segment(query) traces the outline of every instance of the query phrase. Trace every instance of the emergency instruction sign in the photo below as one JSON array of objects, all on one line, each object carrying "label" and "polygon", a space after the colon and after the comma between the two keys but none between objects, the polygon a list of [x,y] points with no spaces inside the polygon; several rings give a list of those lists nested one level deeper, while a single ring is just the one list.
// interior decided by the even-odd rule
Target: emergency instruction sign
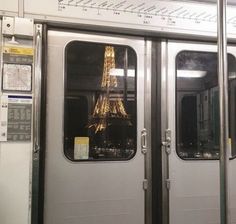
[{"label": "emergency instruction sign", "polygon": [[[32,97],[30,96],[16,96],[12,95],[14,96],[2,96],[1,105],[1,113],[5,114],[4,118],[5,120],[1,119],[1,141],[31,141],[32,118]],[[7,99],[7,105],[6,102],[6,97]]]}]

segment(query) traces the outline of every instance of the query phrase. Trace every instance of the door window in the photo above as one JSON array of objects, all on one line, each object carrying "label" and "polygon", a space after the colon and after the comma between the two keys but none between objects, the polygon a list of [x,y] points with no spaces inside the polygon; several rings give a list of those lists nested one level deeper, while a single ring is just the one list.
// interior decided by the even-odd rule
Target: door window
[{"label": "door window", "polygon": [[[219,159],[219,93],[217,71],[217,54],[215,53],[185,51],[181,51],[176,58],[176,103],[177,147],[177,152],[180,157],[184,159]],[[234,117],[235,113],[236,91],[236,60],[232,55],[228,54],[229,100],[229,140],[231,153],[232,157],[236,155],[236,120]]]},{"label": "door window", "polygon": [[126,160],[130,159],[135,155],[136,149],[137,110],[136,87],[137,59],[135,51],[127,46],[121,46],[106,44],[81,42],[79,41],[73,41],[67,45],[65,52],[66,56],[65,61],[66,66],[65,71],[64,120],[64,152],[67,158],[74,161],[103,160]]}]

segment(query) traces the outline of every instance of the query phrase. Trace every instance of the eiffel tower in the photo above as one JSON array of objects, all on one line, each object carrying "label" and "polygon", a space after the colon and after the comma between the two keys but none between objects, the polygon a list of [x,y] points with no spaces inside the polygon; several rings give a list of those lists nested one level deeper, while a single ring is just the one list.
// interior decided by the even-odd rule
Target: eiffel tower
[{"label": "eiffel tower", "polygon": [[96,102],[92,115],[92,121],[90,125],[89,124],[89,128],[94,128],[95,132],[95,133],[104,131],[107,127],[107,126],[112,125],[112,119],[125,119],[127,120],[126,125],[131,125],[131,122],[129,121],[129,117],[125,109],[122,99],[120,98],[119,97],[111,100],[110,95],[110,91],[116,89],[118,84],[116,76],[110,74],[115,68],[115,54],[114,47],[110,46],[105,46],[104,61],[103,73],[102,77],[101,88],[102,90]]}]

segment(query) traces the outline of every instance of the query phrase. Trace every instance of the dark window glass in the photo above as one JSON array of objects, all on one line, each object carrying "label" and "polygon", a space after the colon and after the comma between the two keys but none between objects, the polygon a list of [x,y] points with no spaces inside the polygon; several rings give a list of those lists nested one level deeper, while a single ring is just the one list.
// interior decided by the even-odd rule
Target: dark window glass
[{"label": "dark window glass", "polygon": [[[179,53],[176,59],[176,78],[177,82],[176,107],[177,116],[176,120],[177,130],[176,134],[177,140],[177,152],[180,157],[186,159],[219,159],[219,93],[217,71],[217,53],[198,52],[184,51]],[[236,89],[236,60],[232,55],[228,55],[229,95],[229,139],[232,157],[236,155],[236,120],[234,117],[235,113]]]},{"label": "dark window glass", "polygon": [[136,79],[137,65],[136,53],[130,47],[124,46],[73,41],[67,45],[65,62],[66,66],[65,72],[64,121],[64,152],[67,158],[74,161],[103,160],[127,160],[132,158],[136,152],[136,143],[137,111],[136,107],[137,103],[136,98]]}]

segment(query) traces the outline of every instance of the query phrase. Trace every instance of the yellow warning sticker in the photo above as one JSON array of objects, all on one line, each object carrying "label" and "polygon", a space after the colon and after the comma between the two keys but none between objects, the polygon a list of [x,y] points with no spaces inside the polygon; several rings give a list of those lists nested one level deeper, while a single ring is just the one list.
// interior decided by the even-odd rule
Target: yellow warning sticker
[{"label": "yellow warning sticker", "polygon": [[22,55],[31,55],[31,57],[34,53],[34,49],[32,48],[19,47],[13,46],[7,46],[3,47],[3,53],[11,54]]},{"label": "yellow warning sticker", "polygon": [[87,137],[75,137],[74,140],[74,159],[77,160],[84,159],[88,159],[89,157],[89,138]]},{"label": "yellow warning sticker", "polygon": [[89,144],[89,138],[87,137],[75,137],[75,144]]}]

